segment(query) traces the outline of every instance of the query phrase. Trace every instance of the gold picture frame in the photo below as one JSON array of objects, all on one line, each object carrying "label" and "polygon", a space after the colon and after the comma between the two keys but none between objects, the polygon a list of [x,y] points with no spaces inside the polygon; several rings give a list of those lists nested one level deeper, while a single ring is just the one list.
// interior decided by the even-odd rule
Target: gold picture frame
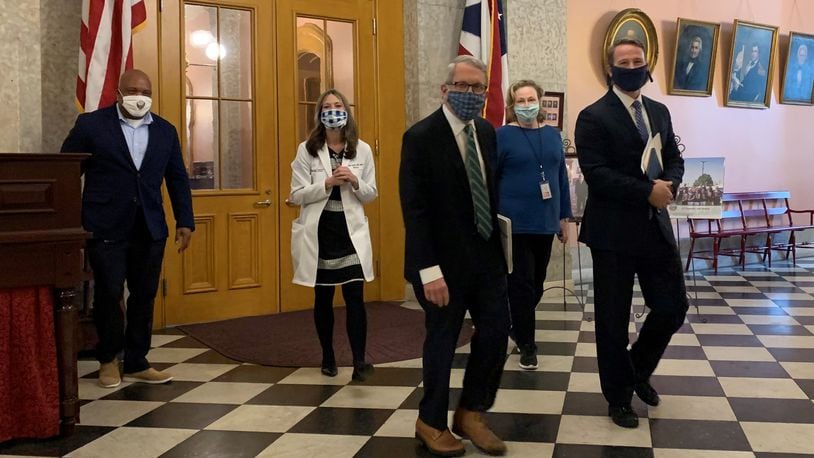
[{"label": "gold picture frame", "polygon": [[641,42],[645,47],[645,55],[648,69],[652,72],[655,67],[658,56],[658,40],[655,28],[651,19],[642,11],[636,8],[628,8],[618,13],[612,20],[607,30],[601,55],[602,57],[602,67],[605,73],[610,66],[607,55],[606,50],[618,40],[622,38],[632,38]]},{"label": "gold picture frame", "polygon": [[733,42],[730,55],[727,75],[725,79],[724,105],[730,107],[765,109],[770,107],[772,81],[778,32],[779,27],[742,21],[735,19],[733,29]]},{"label": "gold picture frame", "polygon": [[668,87],[668,94],[691,96],[710,96],[712,92],[713,81],[719,34],[720,30],[720,24],[694,20],[678,17],[677,22],[675,49],[673,55],[672,70],[669,74]]},{"label": "gold picture frame", "polygon": [[781,104],[806,105],[814,105],[814,35],[800,33],[791,31],[789,35],[789,41],[781,84],[779,100]]}]

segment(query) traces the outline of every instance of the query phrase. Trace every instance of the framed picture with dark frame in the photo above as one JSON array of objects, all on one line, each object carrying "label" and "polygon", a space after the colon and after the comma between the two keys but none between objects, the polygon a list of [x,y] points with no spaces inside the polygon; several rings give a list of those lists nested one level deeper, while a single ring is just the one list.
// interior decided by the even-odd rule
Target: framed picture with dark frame
[{"label": "framed picture with dark frame", "polygon": [[675,51],[673,55],[673,71],[670,75],[668,85],[668,93],[675,95],[700,96],[710,96],[712,92],[716,53],[719,34],[720,24],[692,20],[679,17],[677,21],[676,44]]},{"label": "framed picture with dark frame", "polygon": [[629,38],[634,39],[642,43],[645,47],[645,56],[648,67],[652,72],[655,67],[658,56],[658,38],[652,20],[642,11],[636,8],[628,8],[618,13],[612,20],[607,30],[602,51],[602,68],[604,73],[609,68],[609,64],[606,52],[607,49],[617,41],[623,38]]},{"label": "framed picture with dark frame", "polygon": [[730,55],[724,95],[724,105],[731,107],[756,108],[768,108],[770,104],[772,78],[778,30],[777,26],[772,26],[740,21],[736,19],[734,23],[733,43]]},{"label": "framed picture with dark frame", "polygon": [[561,130],[563,129],[564,97],[564,92],[558,92],[546,91],[541,99],[541,108],[545,115],[543,123]]},{"label": "framed picture with dark frame", "polygon": [[803,34],[796,32],[790,32],[789,43],[783,75],[781,82],[781,89],[780,104],[810,105],[814,103],[812,91],[814,84],[814,56],[809,57],[810,54],[814,54],[814,35]]}]

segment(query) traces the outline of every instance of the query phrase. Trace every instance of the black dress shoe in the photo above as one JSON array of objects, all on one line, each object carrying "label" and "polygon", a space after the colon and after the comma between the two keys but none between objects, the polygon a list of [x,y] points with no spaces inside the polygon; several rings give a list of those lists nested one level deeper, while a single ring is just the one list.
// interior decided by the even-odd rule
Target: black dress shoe
[{"label": "black dress shoe", "polygon": [[360,363],[362,364],[355,365],[352,376],[352,380],[356,381],[363,382],[373,373],[374,369],[372,365],[367,363]]},{"label": "black dress shoe", "polygon": [[632,407],[629,405],[617,406],[609,406],[608,414],[616,425],[627,428],[634,428],[638,427],[639,421],[637,414],[633,411]]},{"label": "black dress shoe", "polygon": [[326,376],[333,377],[337,375],[338,371],[336,366],[335,365],[333,366],[323,366],[321,369],[321,373]]},{"label": "black dress shoe", "polygon": [[659,404],[660,400],[659,396],[655,389],[646,381],[645,381],[634,384],[634,391],[642,401],[648,405],[652,406],[656,406]]}]

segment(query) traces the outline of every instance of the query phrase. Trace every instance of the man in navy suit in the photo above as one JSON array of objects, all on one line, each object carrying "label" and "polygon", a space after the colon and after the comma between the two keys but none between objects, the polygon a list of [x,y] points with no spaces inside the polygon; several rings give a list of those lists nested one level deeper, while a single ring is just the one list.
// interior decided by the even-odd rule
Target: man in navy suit
[{"label": "man in navy suit", "polygon": [[472,56],[459,56],[450,64],[446,81],[441,86],[442,107],[414,125],[404,134],[400,170],[400,195],[406,232],[405,277],[413,286],[416,296],[426,315],[426,335],[423,352],[423,395],[416,424],[416,436],[434,455],[461,456],[465,451],[463,444],[451,434],[447,426],[450,372],[456,344],[467,309],[476,327],[467,364],[460,401],[454,415],[452,431],[490,454],[504,454],[506,446],[489,428],[480,415],[493,405],[505,362],[509,324],[506,271],[496,214],[495,192],[490,161],[496,155],[496,138],[494,128],[480,116],[487,89],[486,66]]},{"label": "man in navy suit", "polygon": [[[580,167],[588,186],[588,197],[579,239],[590,247],[593,260],[596,323],[596,341],[601,389],[609,405],[609,415],[618,426],[638,427],[638,417],[631,406],[633,392],[648,405],[657,406],[660,397],[648,382],[672,336],[683,324],[688,306],[680,257],[666,208],[682,180],[684,165],[676,144],[669,112],[664,105],[641,95],[641,88],[649,77],[643,44],[633,40],[620,40],[607,50],[612,88],[600,99],[580,112],[575,128],[575,139]],[[634,275],[638,277],[646,305],[651,309],[634,344],[628,351],[628,335]],[[661,158],[655,147],[643,155],[646,144],[658,134],[660,139]]]},{"label": "man in navy suit", "polygon": [[[121,74],[116,105],[80,115],[61,148],[62,152],[80,152],[92,155],[82,163],[84,182],[82,217],[84,228],[93,234],[87,245],[86,251],[94,274],[94,320],[99,339],[95,354],[100,363],[99,382],[102,387],[114,387],[122,383],[117,356],[123,351],[123,373],[133,381],[151,383],[164,383],[173,379],[170,375],[152,368],[146,358],[150,346],[154,299],[157,292],[166,239],[169,235],[162,203],[161,186],[165,180],[176,221],[175,239],[179,253],[188,247],[194,227],[190,187],[176,130],[169,122],[150,112],[151,100],[151,83],[144,71],[132,70]],[[129,293],[125,313],[121,306],[125,279]]]}]

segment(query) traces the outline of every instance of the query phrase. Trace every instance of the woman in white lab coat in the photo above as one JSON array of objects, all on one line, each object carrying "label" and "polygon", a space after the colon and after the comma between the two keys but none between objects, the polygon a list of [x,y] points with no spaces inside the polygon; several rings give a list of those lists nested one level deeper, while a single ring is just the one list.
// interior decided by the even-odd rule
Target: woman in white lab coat
[{"label": "woman in white lab coat", "polygon": [[333,302],[335,287],[341,285],[347,312],[347,330],[353,355],[353,380],[364,381],[372,372],[374,367],[365,361],[367,323],[363,297],[363,283],[374,280],[369,226],[362,205],[376,198],[375,166],[370,146],[358,138],[356,126],[346,98],[334,88],[322,93],[317,102],[316,125],[305,142],[299,145],[296,157],[291,165],[292,171],[290,202],[301,207],[299,217],[293,222],[291,242],[295,284],[315,287],[314,319],[323,353],[321,372],[333,378],[337,373],[332,341],[334,323]]}]

